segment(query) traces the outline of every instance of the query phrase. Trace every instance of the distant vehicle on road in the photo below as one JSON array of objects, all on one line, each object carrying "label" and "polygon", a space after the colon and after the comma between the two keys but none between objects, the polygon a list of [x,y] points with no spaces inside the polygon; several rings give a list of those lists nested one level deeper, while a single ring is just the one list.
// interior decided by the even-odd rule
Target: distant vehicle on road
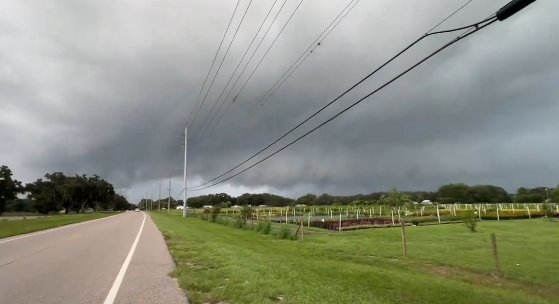
[{"label": "distant vehicle on road", "polygon": [[141,210],[139,208],[135,208],[135,212],[139,212]]}]

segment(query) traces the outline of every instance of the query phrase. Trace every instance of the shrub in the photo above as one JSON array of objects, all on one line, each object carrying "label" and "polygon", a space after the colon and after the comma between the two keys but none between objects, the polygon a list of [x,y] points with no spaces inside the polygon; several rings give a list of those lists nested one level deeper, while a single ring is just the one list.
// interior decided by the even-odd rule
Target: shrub
[{"label": "shrub", "polygon": [[234,223],[234,227],[236,228],[243,229],[244,227],[244,222],[243,218],[239,216],[239,217],[236,218]]},{"label": "shrub", "polygon": [[477,232],[476,227],[477,227],[477,223],[478,221],[474,215],[469,215],[464,221],[464,223],[468,229],[472,232]]},{"label": "shrub", "polygon": [[277,236],[281,239],[290,239],[292,236],[291,230],[288,225],[283,226],[282,224],[282,226],[278,232]]},{"label": "shrub", "polygon": [[221,210],[221,207],[219,206],[214,206],[211,211],[210,213],[211,215],[211,222],[215,222],[217,218],[220,214]]},{"label": "shrub", "polygon": [[202,219],[207,220],[211,219],[210,218],[210,216],[211,210],[208,208],[204,208],[203,212],[203,216]]},{"label": "shrub", "polygon": [[254,211],[252,207],[246,206],[241,209],[239,217],[242,218],[243,224],[247,222],[246,221],[250,215],[252,218],[252,215]]},{"label": "shrub", "polygon": [[263,230],[264,229],[264,225],[266,225],[262,222],[258,222],[258,224],[256,228],[256,232],[259,232]]},{"label": "shrub", "polygon": [[544,216],[550,220],[553,221],[553,218],[555,214],[553,207],[550,203],[544,203],[542,206]]},{"label": "shrub", "polygon": [[263,234],[266,235],[270,234],[271,230],[271,221],[270,223],[269,221],[265,223],[263,228],[262,231]]}]

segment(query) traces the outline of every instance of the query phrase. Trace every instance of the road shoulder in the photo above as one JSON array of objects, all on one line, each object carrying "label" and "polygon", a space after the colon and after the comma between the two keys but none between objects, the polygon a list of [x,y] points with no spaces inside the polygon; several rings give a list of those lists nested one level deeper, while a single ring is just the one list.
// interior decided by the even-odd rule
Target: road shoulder
[{"label": "road shoulder", "polygon": [[118,293],[115,304],[160,303],[167,303],[171,304],[178,303],[183,304],[188,302],[185,292],[181,290],[176,280],[167,275],[175,269],[175,263],[169,252],[168,248],[161,233],[148,214],[147,216],[144,228],[135,252]]}]

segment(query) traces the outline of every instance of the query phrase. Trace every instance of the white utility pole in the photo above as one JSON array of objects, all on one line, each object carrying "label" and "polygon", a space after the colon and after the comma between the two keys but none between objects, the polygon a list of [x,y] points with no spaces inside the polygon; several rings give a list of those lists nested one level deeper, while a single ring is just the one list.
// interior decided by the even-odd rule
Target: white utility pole
[{"label": "white utility pole", "polygon": [[160,213],[161,209],[161,181],[159,184],[159,191],[158,206],[158,210]]},{"label": "white utility pole", "polygon": [[169,212],[171,203],[171,175],[172,174],[170,170],[169,183],[169,188],[167,190],[169,191],[168,204],[167,212]]},{"label": "white utility pole", "polygon": [[187,126],[185,126],[184,133],[184,172],[183,181],[184,185],[183,200],[183,217],[186,217],[187,213],[187,143],[188,139],[187,134]]},{"label": "white utility pole", "polygon": [[153,210],[153,190],[151,193],[150,208],[150,210]]}]

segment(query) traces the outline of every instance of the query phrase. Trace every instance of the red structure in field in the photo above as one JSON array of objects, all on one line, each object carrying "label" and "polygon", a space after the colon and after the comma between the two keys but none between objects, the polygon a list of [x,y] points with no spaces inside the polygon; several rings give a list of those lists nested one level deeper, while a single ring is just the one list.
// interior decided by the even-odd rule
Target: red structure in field
[{"label": "red structure in field", "polygon": [[[369,226],[378,225],[378,226],[391,225],[392,223],[391,218],[362,218],[360,219],[343,219],[341,222],[342,229],[346,227],[359,226],[365,225]],[[312,221],[309,226],[316,227],[331,230],[339,230],[339,226],[340,222],[339,220],[328,220],[324,221]]]}]

